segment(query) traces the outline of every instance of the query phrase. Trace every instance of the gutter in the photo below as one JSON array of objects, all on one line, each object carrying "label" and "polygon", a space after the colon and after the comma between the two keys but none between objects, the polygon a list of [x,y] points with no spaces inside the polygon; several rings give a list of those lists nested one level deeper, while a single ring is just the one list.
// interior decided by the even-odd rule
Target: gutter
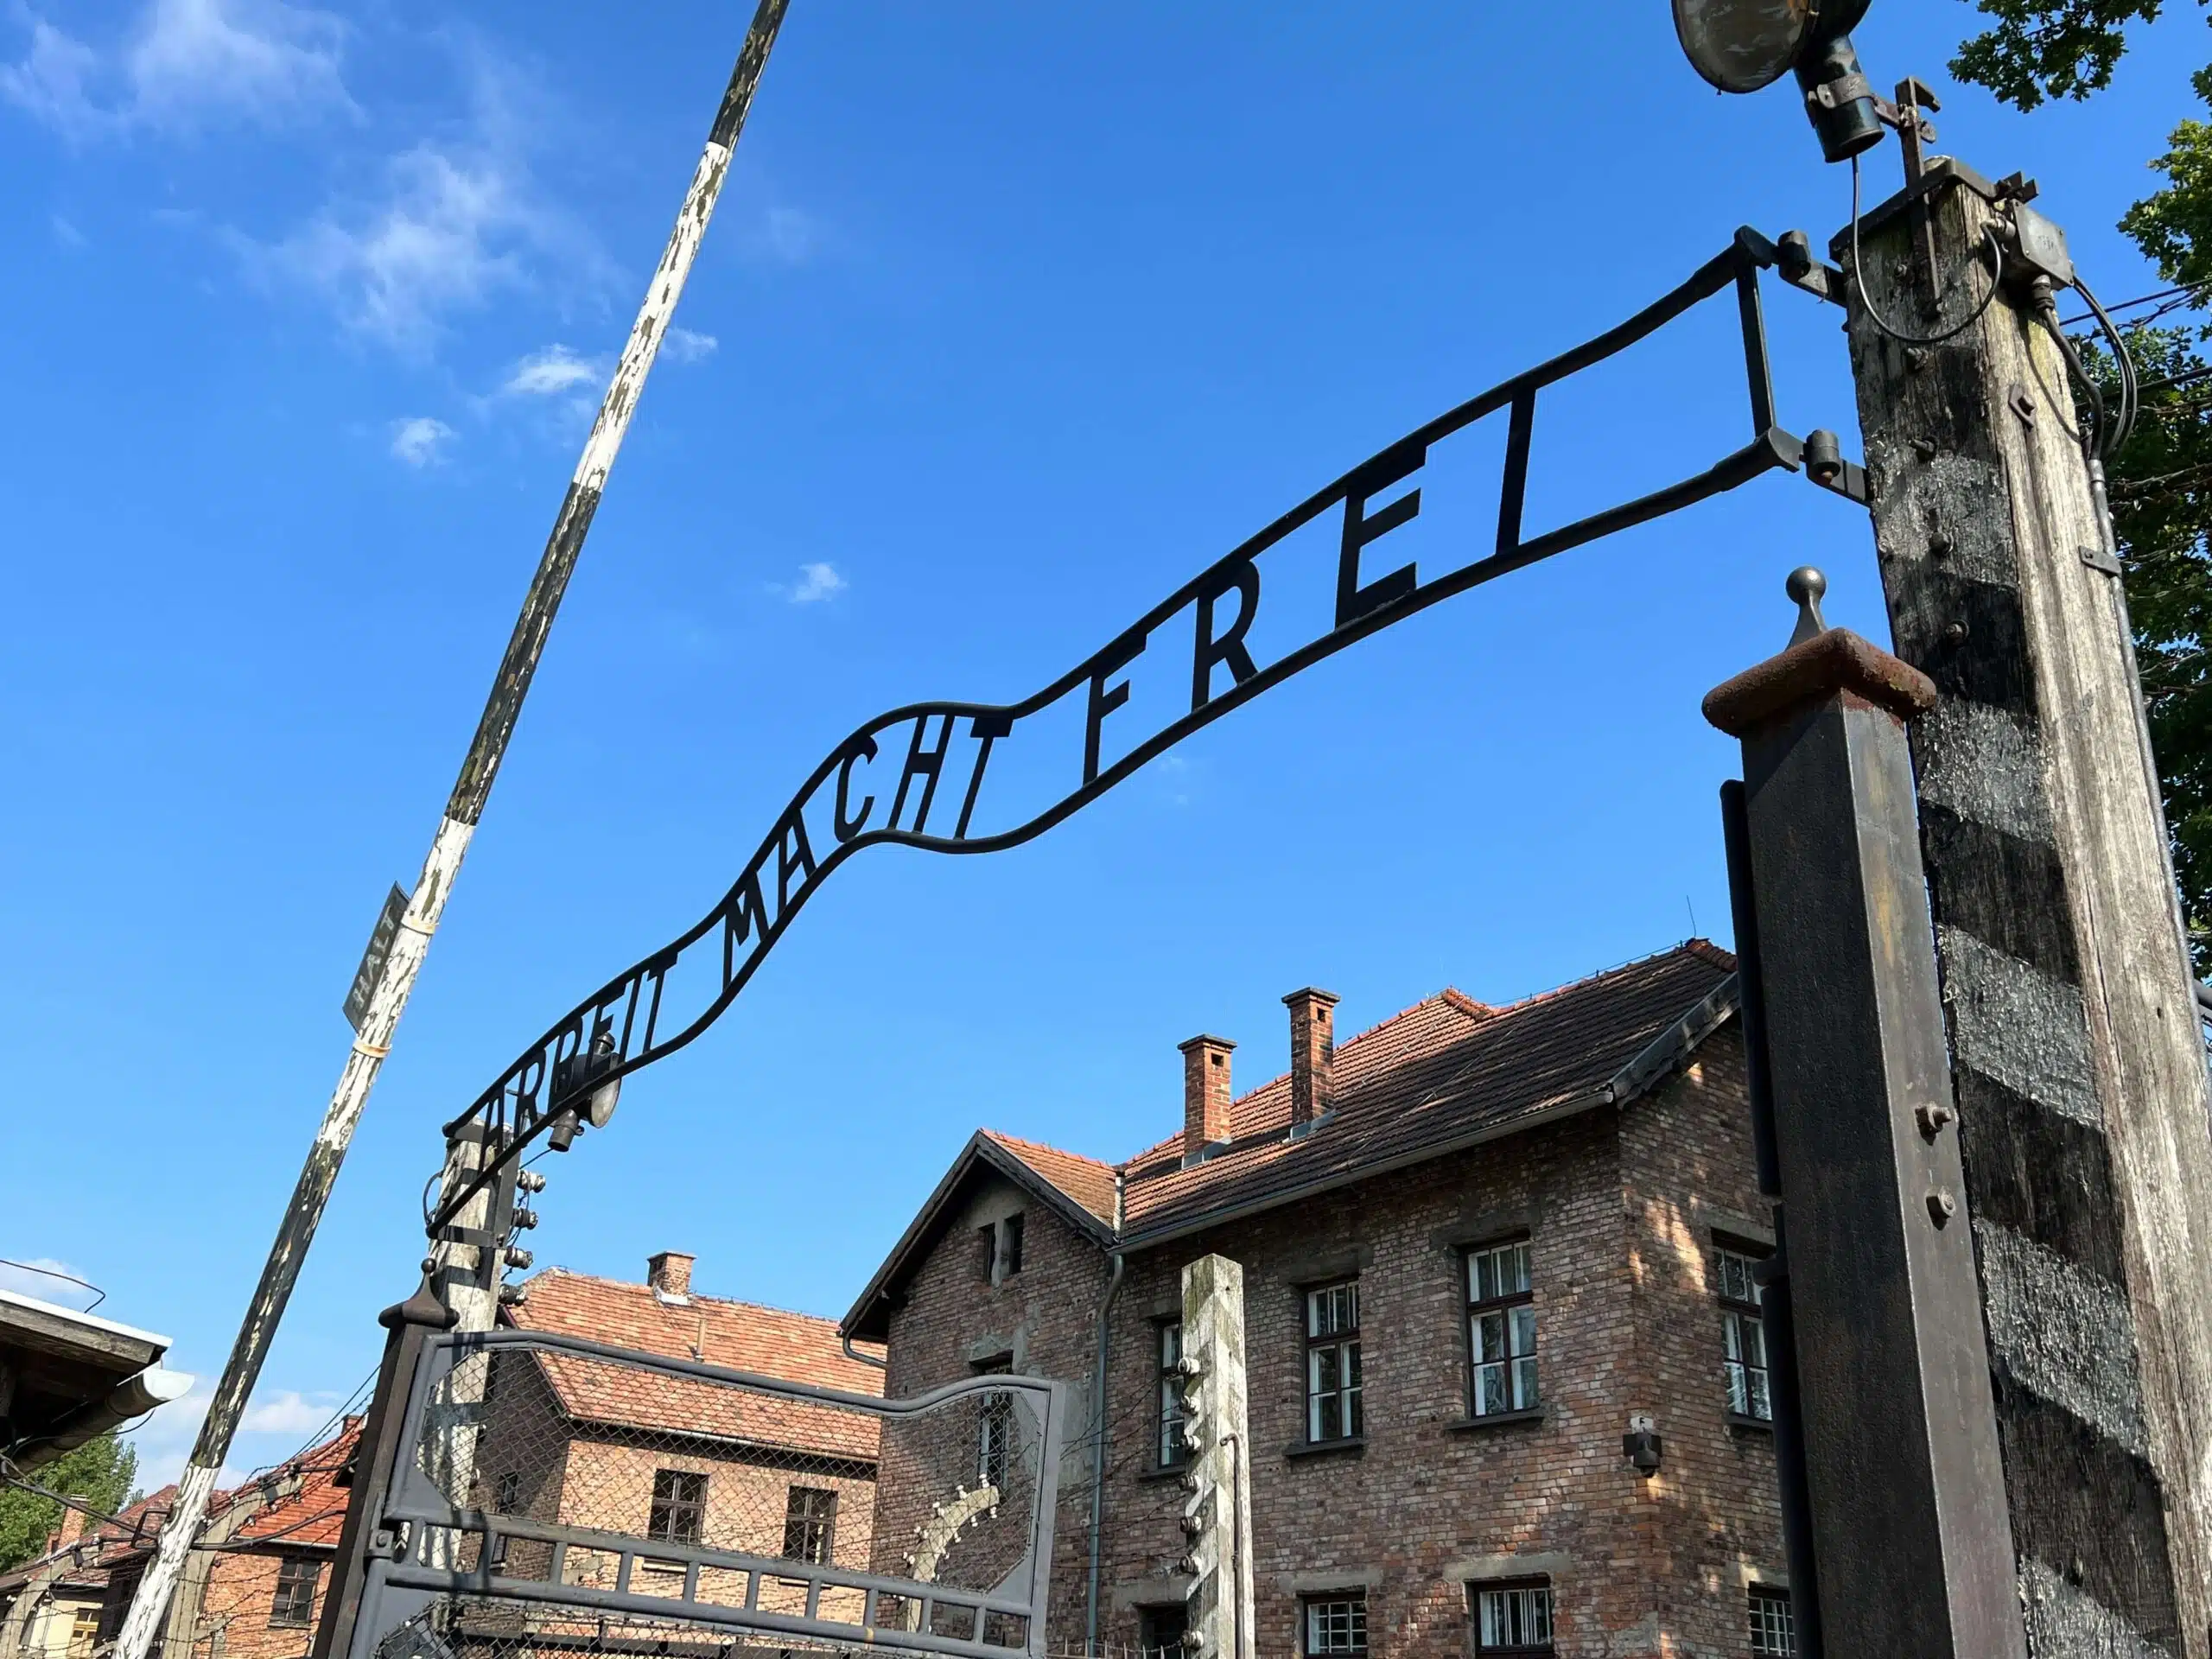
[{"label": "gutter", "polygon": [[105,1432],[184,1396],[195,1379],[189,1374],[153,1366],[118,1382],[105,1396],[67,1414],[45,1433],[29,1437],[29,1445],[7,1447],[10,1464],[16,1471],[27,1473],[53,1461]]},{"label": "gutter", "polygon": [[[1122,1286],[1126,1264],[1125,1255],[1117,1248],[1112,1255],[1109,1281],[1098,1313],[1093,1408],[1092,1469],[1087,1590],[1085,1655],[1098,1654],[1099,1607],[1103,1499],[1106,1477],[1106,1396],[1111,1312]],[[1118,1165],[1115,1171],[1115,1232],[1118,1240],[1124,1216],[1125,1170]]]}]

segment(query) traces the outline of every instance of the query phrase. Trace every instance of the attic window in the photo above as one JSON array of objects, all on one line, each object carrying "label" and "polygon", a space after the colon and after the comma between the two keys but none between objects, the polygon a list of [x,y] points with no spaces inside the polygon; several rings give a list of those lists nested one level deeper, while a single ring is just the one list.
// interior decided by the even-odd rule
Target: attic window
[{"label": "attic window", "polygon": [[1024,1213],[1018,1211],[998,1221],[985,1224],[977,1230],[981,1274],[986,1284],[999,1285],[1021,1270],[1023,1256]]}]

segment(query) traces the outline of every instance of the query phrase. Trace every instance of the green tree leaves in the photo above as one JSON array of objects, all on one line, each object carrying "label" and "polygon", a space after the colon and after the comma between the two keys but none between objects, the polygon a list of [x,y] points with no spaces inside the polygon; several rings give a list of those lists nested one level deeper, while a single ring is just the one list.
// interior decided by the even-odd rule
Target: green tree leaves
[{"label": "green tree leaves", "polygon": [[1958,80],[1986,87],[2002,100],[2024,111],[2037,107],[2047,98],[2081,100],[2108,86],[2126,48],[2125,28],[2129,22],[2154,21],[2162,10],[2163,0],[1979,0],[1980,10],[1999,20],[1997,26],[1966,42],[1948,67]]},{"label": "green tree leaves", "polygon": [[[137,1464],[137,1452],[109,1432],[41,1466],[32,1478],[48,1491],[81,1499],[89,1508],[111,1516],[131,1501]],[[12,1485],[0,1487],[0,1572],[41,1554],[48,1537],[60,1528],[64,1507],[52,1500]]]}]

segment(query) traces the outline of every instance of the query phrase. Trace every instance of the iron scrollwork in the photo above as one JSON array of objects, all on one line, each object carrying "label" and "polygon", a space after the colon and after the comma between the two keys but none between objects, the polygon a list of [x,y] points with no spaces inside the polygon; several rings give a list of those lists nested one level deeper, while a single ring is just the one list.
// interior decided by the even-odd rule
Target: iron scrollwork
[{"label": "iron scrollwork", "polygon": [[[687,932],[609,982],[536,1039],[445,1133],[482,1135],[487,1154],[475,1177],[426,1219],[434,1237],[531,1141],[594,1090],[686,1046],[728,1009],[817,887],[849,858],[871,846],[898,845],[954,855],[1013,849],[1044,833],[1181,740],[1302,670],[1382,629],[1485,582],[1804,462],[1805,443],[1777,425],[1758,273],[1777,263],[1776,245],[1746,228],[1684,283],[1615,327],[1457,406],[1357,466],[1192,578],[1087,659],[1025,700],[1010,705],[931,701],[892,710],[860,727],[813,771],[720,902]],[[1642,340],[1698,304],[1732,288],[1738,296],[1753,438],[1707,470],[1542,534],[1524,536],[1522,520],[1538,393]],[[1434,445],[1502,410],[1509,420],[1495,546],[1483,556],[1423,582],[1414,562],[1374,575],[1376,545],[1421,512],[1420,487],[1376,503],[1422,470]],[[1261,556],[1332,510],[1342,513],[1331,626],[1263,664],[1247,643],[1262,603]],[[1155,658],[1168,624],[1188,613],[1190,652],[1171,672],[1188,671],[1188,709],[1109,756],[1138,665]],[[995,756],[1034,726],[1039,754],[1055,741],[1067,745],[1059,764],[1076,786],[1023,817],[993,816],[984,791]],[[671,1012],[670,987],[682,978],[695,998],[689,1011]]]}]

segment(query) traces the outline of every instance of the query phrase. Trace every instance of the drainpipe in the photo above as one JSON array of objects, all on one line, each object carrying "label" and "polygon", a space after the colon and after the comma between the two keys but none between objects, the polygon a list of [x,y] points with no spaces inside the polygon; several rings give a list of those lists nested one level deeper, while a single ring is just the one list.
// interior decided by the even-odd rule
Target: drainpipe
[{"label": "drainpipe", "polygon": [[841,1332],[841,1344],[844,1356],[855,1362],[881,1370],[887,1370],[887,1359],[878,1359],[856,1351],[853,1346],[853,1338],[849,1335]]},{"label": "drainpipe", "polygon": [[[1097,1328],[1092,1439],[1093,1484],[1090,1503],[1085,1654],[1095,1656],[1099,1651],[1098,1642],[1103,1516],[1105,1476],[1107,1370],[1109,1354],[1109,1316],[1124,1280],[1125,1257],[1117,1249],[1112,1256],[1109,1284],[1100,1306]],[[1115,1233],[1119,1237],[1123,1220],[1124,1172],[1116,1169]]]}]

